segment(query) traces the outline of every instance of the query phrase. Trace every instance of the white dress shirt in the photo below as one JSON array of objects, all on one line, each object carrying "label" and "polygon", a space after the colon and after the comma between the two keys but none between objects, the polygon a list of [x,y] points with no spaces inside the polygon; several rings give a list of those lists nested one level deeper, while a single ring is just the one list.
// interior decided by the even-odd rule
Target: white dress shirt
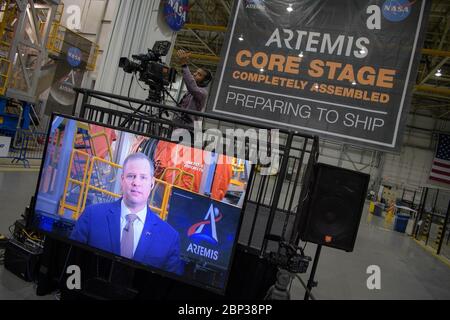
[{"label": "white dress shirt", "polygon": [[[134,254],[138,245],[144,226],[146,218],[147,212],[147,206],[145,206],[142,210],[136,213],[136,214],[138,218],[134,221],[133,226],[134,230],[133,250],[133,254]],[[131,212],[125,204],[122,198],[121,204],[121,208],[120,229],[120,239],[122,239],[123,230],[127,223],[126,216],[126,215],[131,214]]]}]

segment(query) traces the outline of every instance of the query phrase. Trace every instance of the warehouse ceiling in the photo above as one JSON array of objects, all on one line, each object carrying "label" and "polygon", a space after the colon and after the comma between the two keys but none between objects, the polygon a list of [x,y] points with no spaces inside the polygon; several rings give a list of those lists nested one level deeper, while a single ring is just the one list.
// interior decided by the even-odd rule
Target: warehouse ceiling
[{"label": "warehouse ceiling", "polygon": [[[175,51],[179,49],[184,49],[192,52],[192,65],[198,67],[205,67],[209,69],[214,73],[219,62],[220,52],[223,44],[228,22],[233,3],[233,0],[191,0],[189,3],[190,8],[187,22],[182,30],[178,32],[175,44]],[[179,67],[175,56],[172,60],[175,67]]]},{"label": "warehouse ceiling", "polygon": [[[433,0],[425,37],[425,41],[416,82],[411,110],[412,113],[430,115],[438,119],[450,119],[450,0]],[[178,32],[175,49],[184,49],[192,52],[192,67],[206,67],[214,73],[220,60],[220,54],[225,35],[230,14],[234,0],[191,0],[187,23],[183,29]],[[176,57],[171,60],[174,67],[179,67]]]},{"label": "warehouse ceiling", "polygon": [[[423,50],[415,89],[411,111],[414,112],[418,111],[430,113],[437,118],[444,119],[450,119],[450,18],[450,0],[434,0],[432,4],[431,12],[429,17]],[[437,76],[439,69],[441,76]]]}]

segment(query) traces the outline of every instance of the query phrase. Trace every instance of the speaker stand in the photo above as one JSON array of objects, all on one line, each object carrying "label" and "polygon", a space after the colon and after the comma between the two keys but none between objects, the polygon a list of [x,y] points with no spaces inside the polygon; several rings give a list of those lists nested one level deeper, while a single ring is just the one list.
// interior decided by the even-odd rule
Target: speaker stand
[{"label": "speaker stand", "polygon": [[317,286],[317,282],[314,279],[318,263],[321,251],[322,245],[318,244],[314,258],[312,269],[310,275],[307,286],[307,289],[305,293],[304,300],[309,300],[311,289],[312,291],[312,288]]}]

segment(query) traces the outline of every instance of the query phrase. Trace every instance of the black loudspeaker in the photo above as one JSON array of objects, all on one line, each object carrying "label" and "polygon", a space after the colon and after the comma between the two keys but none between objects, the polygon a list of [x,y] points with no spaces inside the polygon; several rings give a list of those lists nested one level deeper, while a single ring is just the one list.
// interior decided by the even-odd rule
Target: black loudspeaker
[{"label": "black loudspeaker", "polygon": [[314,172],[309,189],[309,195],[307,198],[307,202],[302,211],[302,216],[299,233],[301,240],[310,242],[348,251],[353,251],[368,187],[370,176],[366,174],[337,167],[321,163],[317,163],[314,168]]},{"label": "black loudspeaker", "polygon": [[5,255],[4,264],[6,269],[18,276],[24,280],[30,282],[35,280],[37,274],[37,270],[39,263],[39,254],[33,252],[26,248],[20,243],[13,240],[10,240],[6,246],[5,251]]}]

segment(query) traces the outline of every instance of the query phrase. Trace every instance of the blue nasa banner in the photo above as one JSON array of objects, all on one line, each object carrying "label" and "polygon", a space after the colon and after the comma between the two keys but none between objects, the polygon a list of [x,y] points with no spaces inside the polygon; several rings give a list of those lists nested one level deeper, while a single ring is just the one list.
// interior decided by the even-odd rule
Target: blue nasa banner
[{"label": "blue nasa banner", "polygon": [[165,0],[164,3],[164,7],[163,11],[165,19],[170,28],[175,31],[179,31],[183,27],[186,22],[187,18],[187,14],[189,9],[189,0]]},{"label": "blue nasa banner", "polygon": [[93,44],[92,42],[75,33],[70,31],[66,31],[59,59],[56,60],[57,65],[49,95],[45,109],[45,114],[49,116],[54,112],[65,114],[72,114],[76,94],[73,90],[74,87],[80,87],[82,83],[84,75],[87,70],[87,66],[92,48]]},{"label": "blue nasa banner", "polygon": [[169,204],[169,210],[167,222],[180,233],[180,253],[183,260],[197,262],[202,264],[206,263],[212,266],[221,268],[226,270],[228,269],[233,247],[238,231],[241,209],[231,205],[210,199],[210,198],[180,189],[174,187]]}]

